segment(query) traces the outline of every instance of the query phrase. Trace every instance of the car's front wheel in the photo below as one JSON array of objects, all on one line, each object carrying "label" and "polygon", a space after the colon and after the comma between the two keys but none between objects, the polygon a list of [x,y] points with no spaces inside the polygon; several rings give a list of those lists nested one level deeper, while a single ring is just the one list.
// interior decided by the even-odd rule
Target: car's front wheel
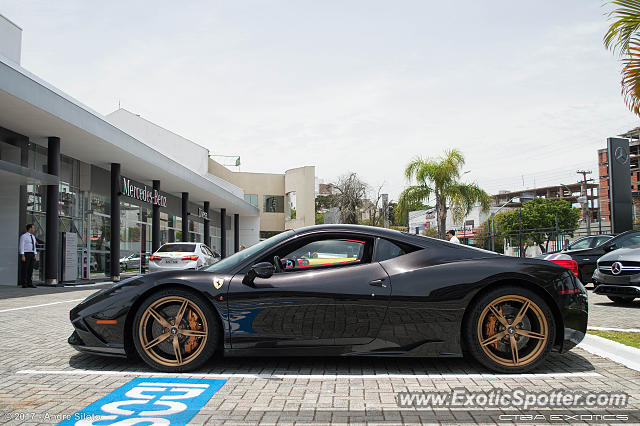
[{"label": "car's front wheel", "polygon": [[551,311],[545,300],[532,291],[519,287],[506,286],[494,289],[481,296],[469,309],[464,330],[466,346],[476,360],[493,371],[512,373],[518,373],[528,371],[534,368],[544,360],[553,345],[555,334],[555,325]]},{"label": "car's front wheel", "polygon": [[614,296],[607,296],[610,300],[616,304],[622,304],[620,305],[629,304],[633,302],[635,298],[634,297]]},{"label": "car's front wheel", "polygon": [[133,340],[137,351],[143,360],[150,366],[161,371],[174,372],[188,371],[197,368],[210,359],[216,350],[220,332],[215,311],[203,297],[189,291],[180,289],[167,289],[153,294],[141,305],[136,313],[133,323]]}]

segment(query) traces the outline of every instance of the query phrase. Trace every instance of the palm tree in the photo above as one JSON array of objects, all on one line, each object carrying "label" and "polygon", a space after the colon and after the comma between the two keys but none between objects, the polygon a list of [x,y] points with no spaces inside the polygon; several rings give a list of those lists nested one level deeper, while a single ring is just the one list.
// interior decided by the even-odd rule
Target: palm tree
[{"label": "palm tree", "polygon": [[464,157],[461,152],[455,149],[445,151],[445,155],[437,159],[425,159],[418,157],[409,163],[405,171],[405,175],[408,180],[415,178],[416,184],[408,187],[400,194],[398,205],[408,205],[418,202],[426,202],[433,195],[435,199],[435,204],[439,238],[445,238],[447,210],[451,208],[456,222],[466,216],[478,201],[485,212],[490,207],[490,198],[488,194],[474,183],[466,184],[459,182],[460,171],[465,162]]},{"label": "palm tree", "polygon": [[622,74],[622,94],[629,109],[636,115],[640,115],[640,33],[640,0],[617,0],[608,2],[617,7],[608,14],[613,21],[604,37],[604,43],[606,47],[614,52],[618,52],[623,63]]}]

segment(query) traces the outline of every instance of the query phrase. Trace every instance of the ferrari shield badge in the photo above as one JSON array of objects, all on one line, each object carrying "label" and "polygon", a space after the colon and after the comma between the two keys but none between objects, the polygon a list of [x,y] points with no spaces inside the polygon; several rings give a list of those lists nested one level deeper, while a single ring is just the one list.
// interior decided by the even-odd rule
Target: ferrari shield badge
[{"label": "ferrari shield badge", "polygon": [[216,289],[220,289],[223,285],[224,284],[224,280],[223,278],[219,278],[215,277],[214,280],[214,286]]}]

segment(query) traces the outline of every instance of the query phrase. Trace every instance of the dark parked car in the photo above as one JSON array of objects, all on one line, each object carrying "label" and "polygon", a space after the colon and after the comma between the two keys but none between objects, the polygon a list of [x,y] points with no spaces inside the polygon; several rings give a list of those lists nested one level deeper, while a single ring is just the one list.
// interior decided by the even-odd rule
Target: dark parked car
[{"label": "dark parked car", "polygon": [[598,261],[596,270],[593,275],[593,280],[595,287],[595,293],[605,295],[616,304],[626,304],[632,302],[635,298],[640,297],[640,246],[625,248],[618,249],[602,256]]},{"label": "dark parked car", "polygon": [[[594,248],[613,238],[613,235],[605,234],[595,235],[587,236],[580,238],[567,245],[562,251],[563,252],[582,249]],[[556,253],[554,252],[548,252],[547,254]]]},{"label": "dark parked car", "polygon": [[620,248],[624,248],[640,244],[640,231],[632,230],[617,235],[596,247],[576,250],[563,251],[563,253],[569,256],[578,263],[580,281],[584,283],[589,283],[596,268],[596,264],[599,258],[607,253]]},{"label": "dark parked car", "polygon": [[284,232],[201,270],[179,270],[153,273],[126,280],[91,296],[70,311],[70,319],[75,329],[68,342],[78,350],[121,356],[137,353],[150,367],[165,371],[187,371],[201,366],[215,354],[263,356],[342,356],[347,355],[427,357],[461,357],[465,351],[491,370],[505,372],[524,372],[540,364],[552,349],[565,353],[583,339],[587,324],[587,292],[571,270],[547,261],[503,256],[492,252],[382,228],[348,225],[320,225]]}]

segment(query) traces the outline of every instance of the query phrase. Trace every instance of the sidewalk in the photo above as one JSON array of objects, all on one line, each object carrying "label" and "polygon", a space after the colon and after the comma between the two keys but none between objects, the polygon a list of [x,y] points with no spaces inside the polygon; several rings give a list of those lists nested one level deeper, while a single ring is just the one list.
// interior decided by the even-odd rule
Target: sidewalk
[{"label": "sidewalk", "polygon": [[72,293],[80,291],[97,291],[103,288],[110,286],[111,282],[103,284],[97,283],[87,285],[67,286],[40,286],[36,288],[23,288],[15,285],[13,286],[0,285],[0,300],[20,298],[35,296],[53,295],[63,293]]}]

